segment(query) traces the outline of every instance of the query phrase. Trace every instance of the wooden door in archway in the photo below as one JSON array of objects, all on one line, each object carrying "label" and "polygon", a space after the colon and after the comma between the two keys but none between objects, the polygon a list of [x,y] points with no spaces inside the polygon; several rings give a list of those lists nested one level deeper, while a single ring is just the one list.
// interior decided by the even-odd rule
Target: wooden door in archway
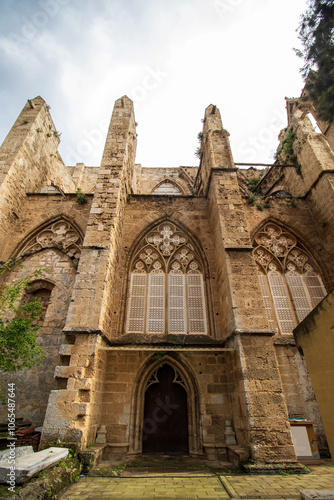
[{"label": "wooden door in archway", "polygon": [[149,385],[145,393],[144,415],[143,428],[143,453],[148,454],[158,454],[179,455],[188,454],[189,450],[188,445],[188,422],[187,395],[186,391],[174,370],[170,365],[164,364],[155,374],[153,383]]}]

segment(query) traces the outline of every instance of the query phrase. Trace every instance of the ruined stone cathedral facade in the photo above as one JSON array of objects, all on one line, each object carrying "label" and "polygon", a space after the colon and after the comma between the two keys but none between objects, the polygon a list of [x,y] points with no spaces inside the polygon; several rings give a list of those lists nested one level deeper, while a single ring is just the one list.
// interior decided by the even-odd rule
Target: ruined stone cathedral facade
[{"label": "ruined stone cathedral facade", "polygon": [[[101,446],[105,457],[129,457],[144,453],[187,454],[213,460],[252,461],[256,463],[297,461],[290,430],[290,418],[304,418],[314,423],[319,450],[326,450],[326,440],[304,357],[294,342],[293,329],[334,286],[334,239],[333,235],[334,189],[333,127],[321,123],[322,133],[315,132],[299,99],[287,99],[288,129],[282,133],[278,161],[268,169],[236,168],[219,110],[211,104],[204,112],[200,167],[144,168],[135,163],[136,126],[132,101],[125,96],[115,103],[100,167],[65,166],[57,151],[59,138],[45,102],[39,97],[28,101],[0,149],[1,262],[14,258],[22,264],[1,277],[10,283],[40,268],[48,270],[33,281],[27,294],[41,298],[45,315],[38,339],[46,355],[40,367],[12,374],[2,374],[2,385],[9,381],[16,383],[17,416],[42,426],[42,447],[58,439],[81,450],[96,442],[98,429],[107,429]],[[78,187],[86,195],[87,203],[78,203]],[[257,184],[255,196],[249,189]]]}]

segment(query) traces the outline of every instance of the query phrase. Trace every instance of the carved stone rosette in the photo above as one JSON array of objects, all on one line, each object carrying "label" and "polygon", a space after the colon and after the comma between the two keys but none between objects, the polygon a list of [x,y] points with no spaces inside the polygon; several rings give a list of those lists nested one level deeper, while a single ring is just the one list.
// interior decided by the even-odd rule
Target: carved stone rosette
[{"label": "carved stone rosette", "polygon": [[292,234],[276,225],[272,223],[268,223],[264,227],[256,236],[254,242],[256,246],[254,250],[254,256],[259,268],[263,272],[268,273],[269,271],[273,273],[278,272],[282,273],[287,272],[300,274],[316,270],[316,266],[311,258]]},{"label": "carved stone rosette", "polygon": [[183,273],[196,274],[202,272],[199,262],[196,258],[193,246],[189,241],[187,235],[170,222],[166,222],[159,225],[147,234],[140,244],[140,249],[137,253],[133,261],[132,272],[137,273],[159,273],[168,272],[172,274],[185,274]]}]

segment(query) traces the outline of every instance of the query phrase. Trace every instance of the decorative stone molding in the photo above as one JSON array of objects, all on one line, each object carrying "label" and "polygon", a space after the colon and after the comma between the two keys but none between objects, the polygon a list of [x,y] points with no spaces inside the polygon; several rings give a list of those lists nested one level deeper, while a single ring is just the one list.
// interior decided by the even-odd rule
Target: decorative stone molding
[{"label": "decorative stone molding", "polygon": [[32,253],[47,248],[56,248],[67,254],[72,259],[77,260],[80,258],[82,243],[82,238],[78,232],[68,221],[63,220],[59,220],[47,226],[34,235],[25,245],[20,252],[20,255],[28,253]]},{"label": "decorative stone molding", "polygon": [[141,242],[140,249],[137,253],[133,262],[132,269],[132,273],[155,273],[168,272],[172,274],[178,274],[189,273],[196,274],[202,272],[200,264],[194,253],[194,248],[186,234],[170,222],[166,222],[159,225],[148,233]]},{"label": "decorative stone molding", "polygon": [[272,223],[268,223],[264,227],[256,236],[254,242],[257,246],[254,250],[254,255],[255,259],[258,264],[260,269],[266,273],[269,271],[276,272],[286,272],[287,270],[298,273],[311,272],[316,270],[316,265],[294,236],[287,231]]}]

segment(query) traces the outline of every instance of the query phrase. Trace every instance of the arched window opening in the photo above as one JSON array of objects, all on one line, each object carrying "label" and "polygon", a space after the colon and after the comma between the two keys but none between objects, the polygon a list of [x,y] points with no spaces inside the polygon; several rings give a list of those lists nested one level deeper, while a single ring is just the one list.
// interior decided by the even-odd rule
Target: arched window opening
[{"label": "arched window opening", "polygon": [[170,182],[166,181],[158,186],[152,193],[154,195],[162,195],[179,196],[183,194],[178,187],[174,184]]},{"label": "arched window opening", "polygon": [[158,226],[147,234],[141,242],[133,260],[130,272],[130,294],[128,304],[126,331],[130,333],[144,333],[161,334],[165,333],[186,334],[207,334],[207,320],[203,276],[203,265],[188,237],[173,224],[166,222]]},{"label": "arched window opening", "polygon": [[30,296],[30,300],[28,298],[28,301],[36,299],[40,301],[42,309],[41,318],[37,323],[42,324],[44,321],[47,309],[50,302],[51,292],[50,290],[46,289],[41,289],[27,295]]},{"label": "arched window opening", "polygon": [[43,280],[37,280],[31,284],[26,293],[24,299],[27,304],[35,300],[39,300],[41,304],[41,318],[35,321],[33,326],[37,325],[42,325],[45,319],[46,314],[48,307],[50,303],[52,290],[53,290],[54,286],[53,284]]},{"label": "arched window opening", "polygon": [[64,195],[64,193],[59,187],[52,185],[46,185],[40,190],[40,194],[60,194]]},{"label": "arched window opening", "polygon": [[51,294],[51,291],[47,289],[41,289],[30,293],[28,292],[23,299],[26,304],[28,304],[36,300],[40,301],[41,307],[41,317],[37,319],[32,322],[32,326],[36,326],[37,325],[42,326],[44,322],[48,306],[49,306]]},{"label": "arched window opening", "polygon": [[255,243],[254,256],[258,266],[259,278],[270,327],[274,329],[278,327],[282,334],[291,334],[296,325],[304,319],[309,313],[322,299],[325,295],[326,291],[316,265],[306,251],[293,235],[274,224],[269,223],[255,236]]}]

